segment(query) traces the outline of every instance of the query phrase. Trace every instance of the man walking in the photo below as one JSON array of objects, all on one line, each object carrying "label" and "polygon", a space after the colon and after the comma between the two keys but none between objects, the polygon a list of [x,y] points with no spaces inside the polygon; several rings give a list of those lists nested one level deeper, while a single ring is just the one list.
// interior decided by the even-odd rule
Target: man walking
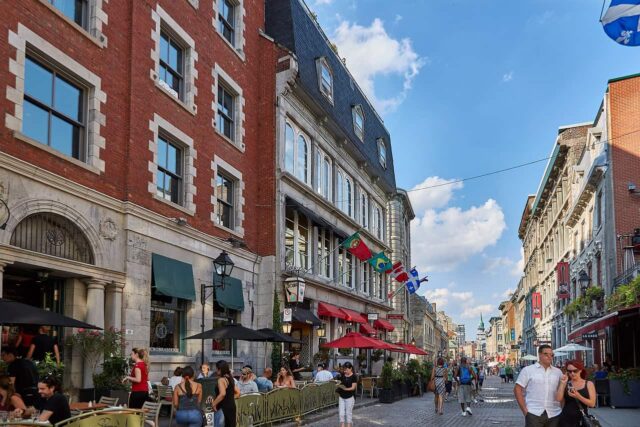
[{"label": "man walking", "polygon": [[455,374],[456,380],[459,384],[458,393],[458,400],[461,405],[462,411],[462,416],[473,415],[470,407],[472,396],[472,382],[477,379],[476,375],[467,362],[467,357],[461,357],[460,365]]},{"label": "man walking", "polygon": [[538,349],[539,360],[534,364],[523,368],[519,375],[514,388],[515,397],[521,410],[525,416],[525,427],[559,427],[559,416],[561,412],[560,402],[555,397],[562,374],[561,370],[552,366],[553,354],[551,346],[542,344]]}]

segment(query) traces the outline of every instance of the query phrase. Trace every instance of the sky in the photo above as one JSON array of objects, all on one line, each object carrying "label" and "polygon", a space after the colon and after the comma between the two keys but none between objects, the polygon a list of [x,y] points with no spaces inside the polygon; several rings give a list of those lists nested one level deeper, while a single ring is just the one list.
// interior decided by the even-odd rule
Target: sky
[{"label": "sky", "polygon": [[359,84],[382,117],[391,136],[397,186],[409,191],[416,217],[412,224],[412,263],[430,279],[418,291],[460,323],[466,324],[467,340],[475,339],[481,312],[485,321],[498,313],[498,306],[517,286],[522,273],[522,253],[517,231],[527,195],[536,193],[546,165],[545,161],[489,177],[426,189],[421,189],[549,157],[559,126],[593,121],[610,79],[640,72],[640,47],[620,46],[606,36],[599,21],[603,0],[306,0],[328,37],[337,45],[338,51]]}]

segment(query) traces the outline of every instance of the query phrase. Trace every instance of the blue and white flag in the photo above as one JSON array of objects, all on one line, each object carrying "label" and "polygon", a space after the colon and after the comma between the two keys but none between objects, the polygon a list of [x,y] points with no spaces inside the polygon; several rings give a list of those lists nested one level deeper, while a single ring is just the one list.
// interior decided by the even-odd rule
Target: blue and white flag
[{"label": "blue and white flag", "polygon": [[612,0],[609,7],[601,20],[604,30],[611,39],[624,46],[636,46],[640,45],[640,0]]},{"label": "blue and white flag", "polygon": [[418,274],[417,270],[414,268],[410,270],[409,274],[409,278],[406,282],[406,287],[410,294],[414,293],[419,289],[421,281]]}]

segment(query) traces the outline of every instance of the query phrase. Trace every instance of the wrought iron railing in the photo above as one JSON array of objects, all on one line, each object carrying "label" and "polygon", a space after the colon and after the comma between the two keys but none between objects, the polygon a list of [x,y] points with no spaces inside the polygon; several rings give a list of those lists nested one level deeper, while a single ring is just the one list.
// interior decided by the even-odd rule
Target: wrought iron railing
[{"label": "wrought iron railing", "polygon": [[637,264],[632,267],[628,269],[614,279],[614,283],[612,291],[616,289],[618,286],[626,284],[630,282],[636,278],[640,273],[640,264]]}]

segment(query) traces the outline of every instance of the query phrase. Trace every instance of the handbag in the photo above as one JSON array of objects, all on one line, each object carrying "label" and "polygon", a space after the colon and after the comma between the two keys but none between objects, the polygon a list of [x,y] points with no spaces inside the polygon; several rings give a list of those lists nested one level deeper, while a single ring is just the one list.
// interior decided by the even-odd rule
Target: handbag
[{"label": "handbag", "polygon": [[583,404],[576,397],[575,399],[578,405],[579,410],[581,414],[581,427],[601,427],[601,424],[597,418],[593,415],[585,413],[583,409]]},{"label": "handbag", "polygon": [[427,390],[431,392],[435,392],[436,390],[435,382],[435,378],[434,378],[430,380],[427,385]]}]

